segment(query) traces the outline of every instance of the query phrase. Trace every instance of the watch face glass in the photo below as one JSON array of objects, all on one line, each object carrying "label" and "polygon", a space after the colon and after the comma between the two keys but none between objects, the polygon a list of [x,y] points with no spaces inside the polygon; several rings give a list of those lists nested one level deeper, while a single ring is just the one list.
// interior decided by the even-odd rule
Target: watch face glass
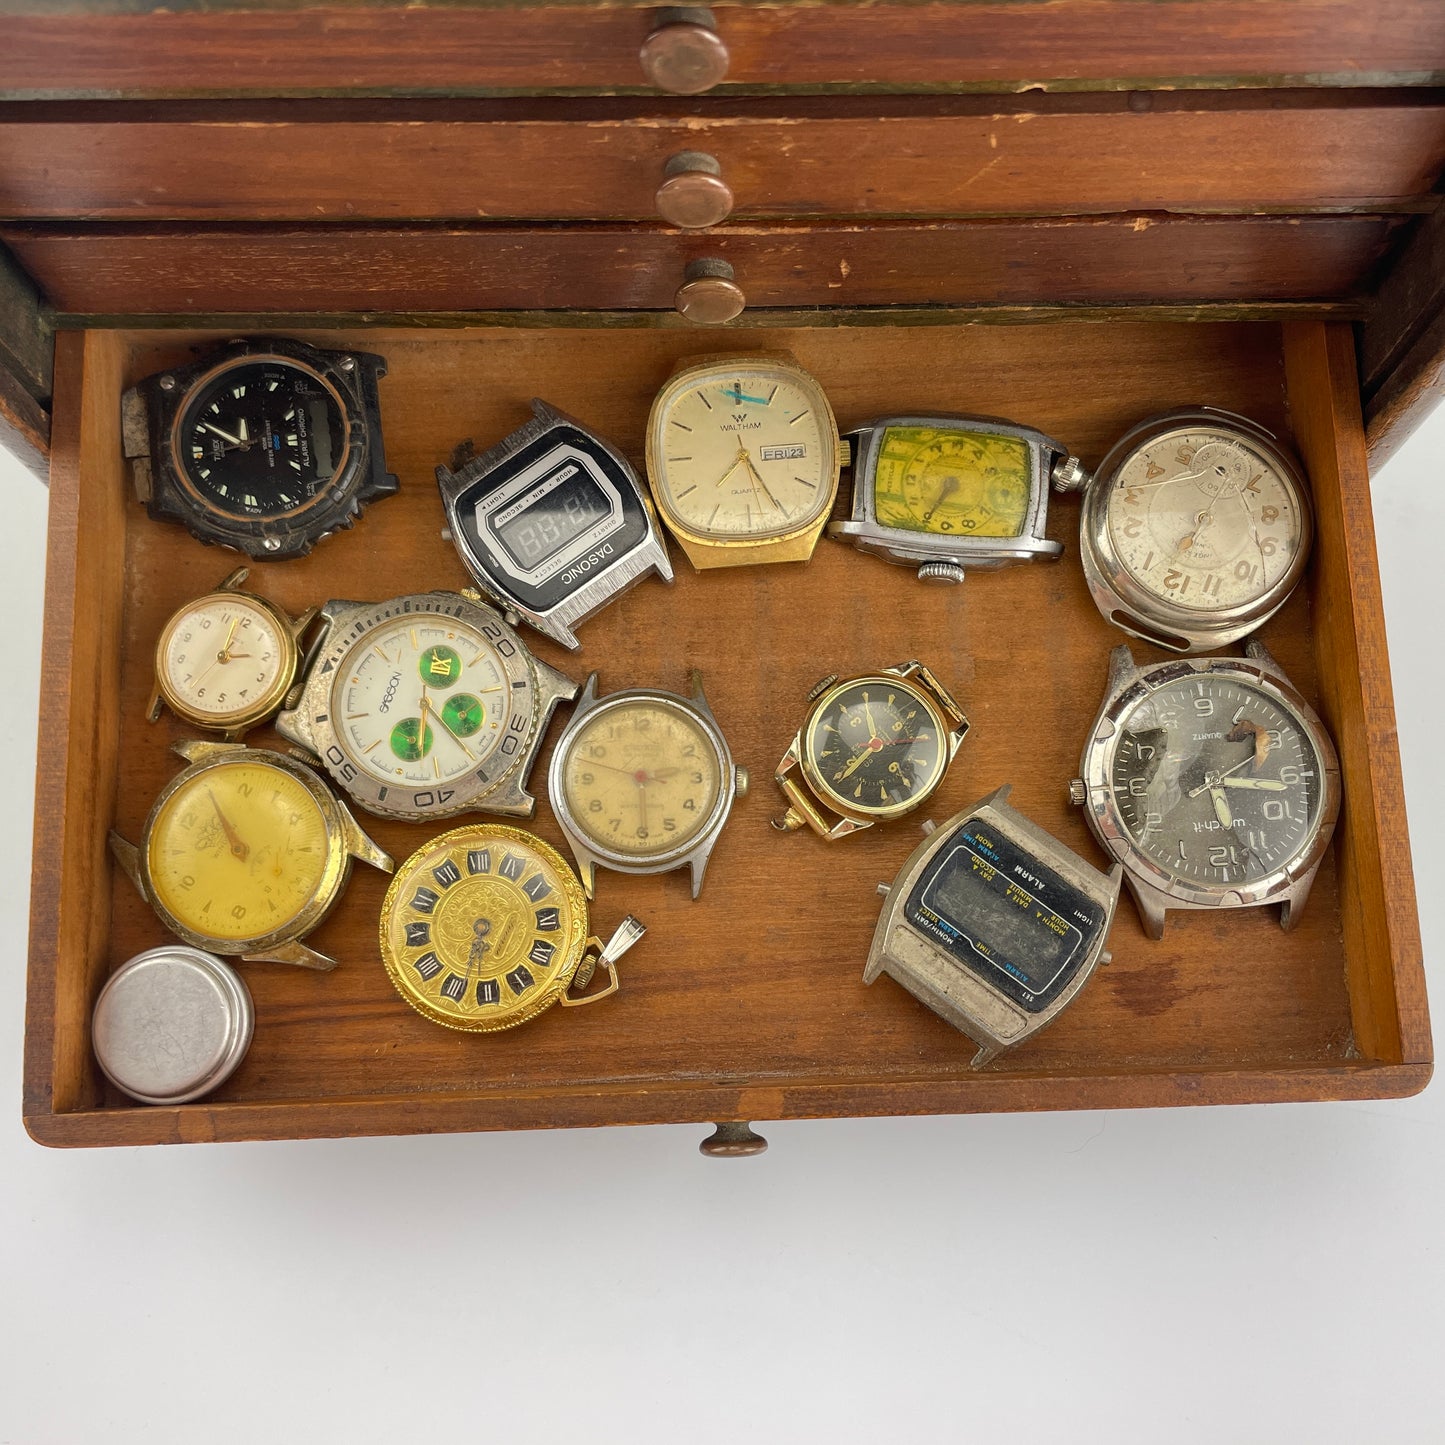
[{"label": "watch face glass", "polygon": [[633,473],[596,440],[577,427],[558,425],[459,492],[454,513],[467,556],[496,592],[513,599],[531,612],[546,613],[629,555],[648,538],[649,520]]},{"label": "watch face glass", "polygon": [[899,679],[880,676],[856,679],[823,696],[807,727],[804,749],[822,786],[847,812],[889,815],[906,811],[924,801],[943,776],[947,759],[943,722],[928,699],[914,687]]},{"label": "watch face glass", "polygon": [[1060,993],[1088,957],[1107,924],[1107,911],[992,823],[970,817],[930,862],[906,902],[907,920],[960,965],[1032,1012],[1041,1011]]},{"label": "watch face glass", "polygon": [[555,999],[581,954],[588,919],[580,887],[557,853],[516,829],[481,826],[456,830],[431,841],[398,870],[383,907],[384,951],[389,973],[402,996],[424,1016],[451,1027],[473,1030],[503,1029],[523,1022]]},{"label": "watch face glass", "polygon": [[689,708],[664,698],[634,698],[606,706],[587,719],[568,743],[563,777],[567,808],[579,832],[604,852],[641,860],[677,852],[697,837],[713,819],[722,787],[722,770],[717,747],[701,717]]},{"label": "watch face glass", "polygon": [[1192,672],[1146,695],[1121,719],[1108,762],[1108,786],[1123,826],[1136,847],[1165,874],[1194,886],[1226,890],[1280,871],[1310,847],[1324,789],[1315,748],[1303,722],[1281,703],[1240,677]]},{"label": "watch face glass", "polygon": [[245,758],[209,767],[182,783],[161,808],[146,838],[146,865],[153,892],[162,906],[186,928],[221,945],[242,944],[285,928],[313,902],[325,876],[330,852],[326,821],[315,798],[299,779],[283,768]]},{"label": "watch face glass", "polygon": [[348,421],[339,396],[320,374],[297,362],[277,357],[251,357],[228,363],[200,380],[182,405],[174,431],[175,460],[187,484],[209,508],[245,519],[278,517],[302,509],[328,487],[348,458]]},{"label": "watch face glass", "polygon": [[295,652],[268,611],[241,595],[217,593],[198,599],[174,616],[163,631],[157,650],[159,683],[166,700],[199,718],[218,723],[264,711],[291,680],[288,665]]},{"label": "watch face glass", "polygon": [[887,427],[881,438],[874,475],[874,506],[876,521],[883,526],[944,537],[1014,538],[1023,534],[1030,511],[1033,483],[1032,447],[1021,438],[953,427],[921,425]]},{"label": "watch face glass", "polygon": [[1203,615],[1248,606],[1266,597],[1285,581],[1306,539],[1305,503],[1291,477],[1243,433],[1193,426],[1168,431],[1134,449],[1116,470],[1106,500],[1105,521],[1114,552],[1130,576],[1149,594],[1175,607]]},{"label": "watch face glass", "polygon": [[521,745],[527,720],[513,717],[512,692],[496,645],[470,624],[452,616],[413,611],[377,626],[360,638],[339,663],[331,697],[332,721],[340,745],[354,765],[380,782],[423,787],[451,781],[473,772],[499,749],[515,752]]},{"label": "watch face glass", "polygon": [[804,529],[831,507],[837,468],[837,440],[827,401],[815,380],[795,368],[744,362],[684,374],[666,387],[654,408],[650,449],[654,488],[663,511],[688,531],[716,539],[762,540]]}]

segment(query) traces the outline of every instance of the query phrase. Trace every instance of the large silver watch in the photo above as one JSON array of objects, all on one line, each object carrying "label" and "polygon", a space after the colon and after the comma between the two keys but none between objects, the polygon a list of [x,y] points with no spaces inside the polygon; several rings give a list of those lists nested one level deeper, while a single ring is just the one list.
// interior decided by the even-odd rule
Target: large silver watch
[{"label": "large silver watch", "polygon": [[425,822],[470,811],[529,818],[536,805],[525,785],[557,703],[575,697],[576,683],[532,655],[500,615],[473,595],[440,591],[407,595],[372,604],[332,599],[321,611],[324,628],[309,657],[305,678],[276,719],[277,731],[315,756],[358,806],[379,815]]}]

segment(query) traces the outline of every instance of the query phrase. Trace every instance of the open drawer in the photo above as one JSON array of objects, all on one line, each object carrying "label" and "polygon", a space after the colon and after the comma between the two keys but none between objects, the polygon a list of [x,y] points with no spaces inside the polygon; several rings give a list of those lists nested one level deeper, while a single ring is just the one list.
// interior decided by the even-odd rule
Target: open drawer
[{"label": "open drawer", "polygon": [[[1013,568],[940,591],[837,542],[822,541],[811,563],[696,574],[679,555],[675,587],[648,582],[588,623],[577,655],[528,635],[529,646],[575,678],[599,669],[603,691],[643,684],[679,689],[694,665],[754,791],[734,809],[695,903],[682,876],[599,876],[595,923],[605,931],[629,910],[649,924],[648,938],[623,961],[621,994],[593,1011],[551,1011],[519,1030],[475,1037],[436,1028],[395,995],[376,951],[384,877],[362,868],[314,944],[342,961],[333,974],[246,964],[258,1022],[248,1058],[205,1102],[156,1109],[133,1105],[106,1083],[89,1052],[89,1011],[110,970],[166,935],[106,851],[111,826],[134,838],[156,793],[180,765],[167,746],[185,733],[175,719],[145,722],[154,636],[172,609],[218,582],[233,561],[147,516],[132,499],[118,436],[121,389],[218,334],[153,330],[62,332],[57,348],[47,597],[47,711],[41,727],[25,1080],[25,1123],[47,1145],[101,1145],[583,1125],[1399,1096],[1425,1086],[1431,1049],[1352,345],[1348,327],[1317,322],[1174,322],[1110,320],[749,330],[745,346],[788,349],[824,384],[844,429],[887,411],[968,411],[1012,417],[1061,437],[1091,465],[1134,420],[1168,407],[1201,401],[1246,413],[1293,438],[1313,481],[1319,529],[1308,582],[1259,634],[1335,734],[1346,789],[1342,820],[1299,927],[1283,934],[1273,910],[1173,914],[1163,941],[1147,941],[1129,899],[1120,902],[1108,964],[1061,1020],[1014,1054],[971,1072],[973,1044],[888,981],[861,983],[881,881],[891,879],[919,836],[913,819],[833,844],[768,828],[779,802],[770,779],[816,678],[922,658],[958,693],[974,728],[930,811],[939,820],[1007,781],[1019,808],[1085,856],[1103,861],[1066,795],[1118,635],[1093,610],[1076,557],[1077,500],[1054,499],[1049,532],[1068,543],[1060,563]],[[485,447],[522,421],[535,394],[596,426],[639,462],[649,402],[677,358],[720,351],[719,338],[680,331],[545,327],[297,332],[321,343],[364,344],[389,359],[382,401],[388,461],[403,489],[305,560],[258,566],[250,583],[293,611],[331,597],[368,598],[467,582],[442,527],[432,469],[465,436]],[[400,862],[437,829],[366,818],[367,829]],[[555,845],[562,839],[544,800],[532,827]]]}]

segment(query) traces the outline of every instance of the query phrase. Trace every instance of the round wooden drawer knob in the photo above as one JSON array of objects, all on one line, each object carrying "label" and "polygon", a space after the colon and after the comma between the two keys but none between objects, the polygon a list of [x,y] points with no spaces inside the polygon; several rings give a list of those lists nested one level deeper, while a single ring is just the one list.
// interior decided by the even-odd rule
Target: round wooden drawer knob
[{"label": "round wooden drawer knob", "polygon": [[675,309],[688,321],[704,325],[720,325],[732,321],[745,309],[746,299],[742,290],[735,281],[733,267],[716,257],[690,262],[686,269],[683,282],[675,294]]},{"label": "round wooden drawer knob", "polygon": [[739,1121],[717,1122],[713,1134],[700,1143],[699,1151],[706,1156],[727,1158],[748,1157],[765,1152],[768,1146],[767,1140],[753,1130],[747,1122]]},{"label": "round wooden drawer knob", "polygon": [[717,32],[715,21],[709,9],[669,8],[659,12],[656,25],[640,48],[641,66],[648,83],[667,93],[688,95],[702,93],[716,86],[726,75],[730,59],[727,47]]},{"label": "round wooden drawer knob", "polygon": [[728,218],[734,202],[733,192],[722,177],[719,162],[709,154],[698,152],[681,152],[669,158],[665,168],[665,177],[656,194],[656,208],[663,220],[681,228],[700,229],[713,226]]}]

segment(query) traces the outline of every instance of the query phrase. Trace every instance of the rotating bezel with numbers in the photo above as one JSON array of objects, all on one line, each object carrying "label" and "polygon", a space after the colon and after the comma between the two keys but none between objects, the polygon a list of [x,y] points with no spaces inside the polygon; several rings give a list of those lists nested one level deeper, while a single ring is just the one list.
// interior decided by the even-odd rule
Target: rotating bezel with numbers
[{"label": "rotating bezel with numbers", "polygon": [[1301,469],[1271,433],[1253,421],[1216,408],[1198,407],[1156,415],[1133,428],[1110,450],[1087,487],[1081,518],[1080,553],[1091,594],[1102,615],[1128,633],[1172,652],[1193,653],[1214,649],[1252,633],[1281,607],[1303,575],[1314,533],[1309,485]]},{"label": "rotating bezel with numbers", "polygon": [[1261,644],[1250,642],[1245,657],[1176,660],[1140,667],[1126,646],[1113,650],[1106,695],[1083,751],[1080,776],[1070,790],[1100,844],[1122,864],[1148,936],[1161,938],[1167,909],[1240,908],[1279,903],[1281,928],[1295,926],[1333,833],[1342,797],[1337,753],[1324,725]]},{"label": "rotating bezel with numbers", "polygon": [[462,593],[433,592],[405,595],[375,604],[330,600],[320,611],[326,627],[315,645],[299,701],[276,718],[276,731],[313,753],[359,806],[374,814],[417,821],[444,818],[470,810],[530,818],[536,802],[524,787],[556,704],[576,696],[576,684],[534,656],[495,610]]},{"label": "rotating bezel with numbers", "polygon": [[[495,1032],[523,1024],[556,1003],[571,1006],[593,1003],[618,991],[616,960],[646,932],[640,921],[628,914],[606,944],[590,936],[588,902],[577,879],[555,848],[516,827],[482,824],[452,830],[427,842],[399,867],[382,904],[379,947],[388,975],[402,998],[423,1017],[445,1027],[472,1032]],[[599,964],[608,976],[607,986],[584,994],[591,981]]]}]

